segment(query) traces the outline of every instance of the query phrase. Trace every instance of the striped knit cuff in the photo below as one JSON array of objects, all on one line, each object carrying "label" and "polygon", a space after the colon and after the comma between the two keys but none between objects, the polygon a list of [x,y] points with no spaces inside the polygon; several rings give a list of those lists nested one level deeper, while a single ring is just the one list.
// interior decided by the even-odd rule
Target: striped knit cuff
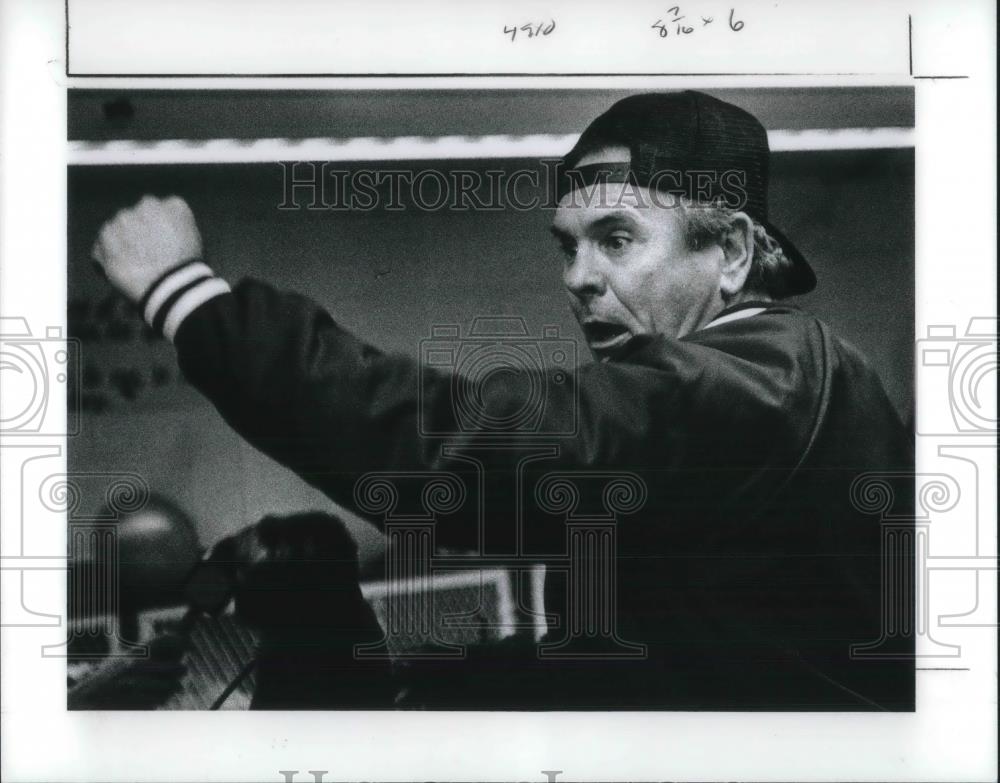
[{"label": "striped knit cuff", "polygon": [[225,281],[215,276],[210,267],[199,260],[191,260],[171,269],[154,282],[139,304],[144,319],[156,333],[161,333],[172,341],[182,321],[202,304],[215,297],[227,293],[231,290]]}]

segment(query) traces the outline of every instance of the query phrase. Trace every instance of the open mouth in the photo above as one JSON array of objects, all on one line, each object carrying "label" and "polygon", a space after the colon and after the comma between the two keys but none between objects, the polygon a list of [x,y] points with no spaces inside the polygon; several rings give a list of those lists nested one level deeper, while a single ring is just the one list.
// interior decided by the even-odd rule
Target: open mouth
[{"label": "open mouth", "polygon": [[626,344],[632,335],[626,327],[619,324],[600,321],[590,321],[583,324],[583,330],[591,350],[603,356],[612,354]]}]

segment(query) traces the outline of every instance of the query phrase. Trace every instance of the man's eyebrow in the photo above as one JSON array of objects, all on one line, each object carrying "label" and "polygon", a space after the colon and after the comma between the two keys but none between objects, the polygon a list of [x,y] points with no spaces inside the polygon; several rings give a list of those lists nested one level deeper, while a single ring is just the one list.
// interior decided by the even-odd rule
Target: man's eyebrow
[{"label": "man's eyebrow", "polygon": [[568,232],[553,225],[549,227],[550,233],[557,239],[564,242],[573,241],[573,236]]},{"label": "man's eyebrow", "polygon": [[587,225],[587,230],[599,230],[614,225],[625,223],[633,226],[637,226],[637,221],[632,213],[624,210],[616,210],[593,221]]},{"label": "man's eyebrow", "polygon": [[[586,224],[586,232],[600,231],[611,226],[626,224],[633,227],[638,227],[638,222],[632,214],[625,210],[617,210],[606,214]],[[573,234],[556,226],[552,225],[549,229],[552,234],[561,241],[574,241],[575,239]]]}]

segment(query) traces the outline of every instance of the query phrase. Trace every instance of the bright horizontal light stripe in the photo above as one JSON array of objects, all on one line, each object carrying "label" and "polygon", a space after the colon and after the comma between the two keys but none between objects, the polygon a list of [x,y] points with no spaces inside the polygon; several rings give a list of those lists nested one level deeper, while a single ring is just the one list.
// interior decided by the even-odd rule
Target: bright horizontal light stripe
[{"label": "bright horizontal light stripe", "polygon": [[914,146],[914,129],[906,127],[878,127],[876,128],[853,128],[814,130],[775,130],[768,133],[771,151],[812,151],[866,149],[910,148]]},{"label": "bright horizontal light stripe", "polygon": [[499,584],[508,577],[505,569],[487,569],[483,568],[454,573],[432,573],[423,578],[397,579],[382,581],[361,582],[360,587],[363,597],[368,601],[380,598],[384,598],[391,594],[397,595],[421,592],[427,590],[437,590],[467,588],[476,588],[491,583]]},{"label": "bright horizontal light stripe", "polygon": [[[344,139],[329,138],[240,140],[234,139],[142,141],[70,142],[69,161],[70,165],[116,165],[262,163],[282,161],[392,161],[415,160],[541,158],[562,156],[573,146],[579,135],[511,135],[421,137],[415,136],[383,138],[363,137]],[[771,151],[808,151],[913,147],[913,128],[884,128],[815,129],[798,131],[778,130],[768,132]]]},{"label": "bright horizontal light stripe", "polygon": [[205,163],[258,163],[284,161],[391,161],[400,160],[558,157],[565,153],[578,136],[549,135],[515,136],[376,137],[248,140],[218,139],[205,141],[173,140],[150,142],[116,141],[102,143],[70,142],[70,165]]}]

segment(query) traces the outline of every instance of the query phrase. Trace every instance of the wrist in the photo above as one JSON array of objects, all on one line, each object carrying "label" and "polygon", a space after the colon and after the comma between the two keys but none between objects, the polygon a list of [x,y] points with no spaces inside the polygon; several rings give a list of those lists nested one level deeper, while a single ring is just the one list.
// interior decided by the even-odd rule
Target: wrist
[{"label": "wrist", "polygon": [[231,290],[227,282],[216,276],[210,267],[199,259],[194,259],[173,267],[155,280],[148,288],[138,304],[142,316],[152,329],[173,341],[176,332],[183,320],[202,304],[217,296],[227,293]]}]

